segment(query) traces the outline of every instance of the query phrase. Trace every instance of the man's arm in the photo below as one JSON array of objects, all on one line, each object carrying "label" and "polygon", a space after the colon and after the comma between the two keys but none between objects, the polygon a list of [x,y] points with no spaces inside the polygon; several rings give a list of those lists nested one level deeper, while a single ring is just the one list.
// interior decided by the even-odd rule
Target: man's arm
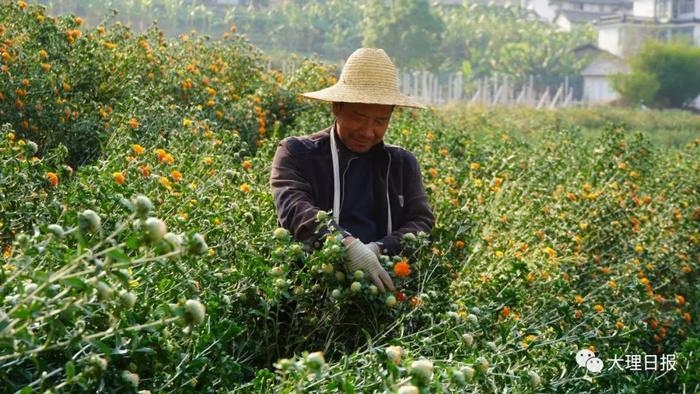
[{"label": "man's arm", "polygon": [[[328,233],[328,229],[316,233],[316,216],[320,209],[314,204],[311,184],[305,177],[294,158],[290,153],[287,147],[290,139],[284,139],[279,143],[271,166],[270,185],[276,208],[278,219],[281,226],[288,229],[296,240],[304,243],[309,250],[321,248],[323,242],[323,237]],[[330,224],[340,231],[346,231],[331,220]],[[350,234],[345,232],[346,236]]]},{"label": "man's arm", "polygon": [[377,242],[383,254],[394,255],[402,252],[402,248],[400,242],[404,234],[411,233],[418,233],[420,230],[430,235],[435,222],[435,218],[430,208],[426,192],[424,187],[418,162],[413,154],[408,152],[407,158],[404,162],[406,167],[404,174],[404,210],[403,215],[406,221],[402,227],[393,230],[391,234],[384,237]]}]

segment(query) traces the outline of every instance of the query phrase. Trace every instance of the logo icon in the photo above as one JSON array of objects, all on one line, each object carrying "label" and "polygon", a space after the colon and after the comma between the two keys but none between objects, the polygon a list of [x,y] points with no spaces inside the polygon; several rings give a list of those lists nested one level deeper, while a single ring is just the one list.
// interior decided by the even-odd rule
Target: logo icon
[{"label": "logo icon", "polygon": [[575,358],[577,363],[580,367],[585,367],[589,371],[593,373],[600,373],[603,369],[603,361],[599,358],[597,358],[593,352],[588,349],[583,349],[578,351]]}]

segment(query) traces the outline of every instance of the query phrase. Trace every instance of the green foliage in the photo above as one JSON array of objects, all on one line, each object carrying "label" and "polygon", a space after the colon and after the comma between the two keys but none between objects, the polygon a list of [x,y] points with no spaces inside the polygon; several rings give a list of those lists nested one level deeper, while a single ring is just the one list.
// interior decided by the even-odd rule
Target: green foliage
[{"label": "green foliage", "polygon": [[491,4],[472,3],[461,7],[446,7],[440,10],[440,15],[447,27],[442,45],[446,54],[446,61],[443,67],[448,70],[458,68],[464,59],[469,65],[470,75],[478,78],[499,75],[506,75],[523,82],[527,77],[532,76],[536,85],[549,85],[562,83],[565,76],[575,77],[583,67],[583,60],[576,58],[573,48],[595,40],[595,30],[590,26],[579,26],[571,32],[562,32],[554,25],[539,21],[534,13],[508,5],[504,7]]},{"label": "green foliage", "polygon": [[380,0],[372,0],[366,5],[362,23],[363,39],[362,44],[366,47],[384,48],[388,54],[398,66],[404,69],[434,69],[445,60],[434,50],[440,46],[443,33],[445,29],[444,23],[427,0],[396,0],[389,6],[384,6]]},{"label": "green foliage", "polygon": [[652,104],[660,88],[659,82],[654,74],[640,71],[635,71],[628,75],[622,74],[617,74],[612,77],[612,83],[613,89],[620,93],[623,98],[630,104]]},{"label": "green foliage", "polygon": [[633,103],[637,103],[641,100],[658,107],[680,108],[686,106],[700,94],[700,73],[696,70],[700,69],[700,49],[684,42],[664,43],[651,40],[645,43],[639,53],[630,60],[631,73],[626,75],[619,75],[615,77],[613,86],[624,98]]},{"label": "green foliage", "polygon": [[[581,82],[575,79],[584,64],[572,52],[577,46],[595,41],[595,30],[589,25],[576,27],[572,32],[562,32],[554,25],[538,21],[534,14],[515,6],[471,3],[460,7],[432,5],[426,0],[399,0],[395,1],[363,0],[352,2],[337,0],[303,1],[291,0],[268,7],[257,1],[255,7],[232,7],[216,9],[184,0],[113,1],[120,14],[114,18],[142,29],[149,27],[152,19],[158,18],[162,31],[173,36],[195,29],[215,37],[221,37],[233,24],[254,43],[265,50],[276,66],[287,60],[290,53],[298,53],[304,56],[317,55],[325,61],[338,63],[362,45],[383,47],[401,68],[426,68],[438,73],[464,71],[466,76],[478,78],[499,75],[522,81],[532,75],[536,86],[560,84],[567,75],[571,87]],[[86,0],[79,3],[70,1],[50,6],[51,11],[69,10],[89,15],[90,20],[100,24],[108,9],[104,1]]]},{"label": "green foliage", "polygon": [[[194,58],[193,51],[208,51],[194,38],[151,42],[150,48],[174,47],[179,55],[165,65],[176,70],[142,86],[149,101],[133,105],[126,96],[113,103],[110,118],[127,123],[101,145],[99,159],[74,170],[62,166],[68,149],[40,147],[15,127],[3,126],[0,138],[0,384],[4,391],[205,392],[415,392],[554,391],[558,392],[639,391],[666,392],[685,383],[690,391],[700,390],[697,369],[664,374],[609,370],[593,378],[578,367],[573,356],[580,349],[594,345],[599,356],[676,353],[683,364],[696,363],[698,346],[700,211],[697,118],[675,112],[528,112],[516,109],[461,113],[453,119],[431,111],[396,110],[385,140],[412,151],[418,159],[425,189],[438,222],[432,233],[403,237],[408,254],[380,258],[400,290],[393,294],[375,294],[364,273],[345,272],[343,246],[331,235],[320,249],[307,254],[285,229],[279,229],[269,185],[270,164],[281,137],[312,132],[331,124],[327,105],[299,100],[295,92],[334,83],[328,67],[307,60],[291,75],[261,72],[256,51],[241,51],[220,73],[216,51]],[[674,148],[655,143],[619,124],[602,126],[610,120],[628,118],[646,127],[680,125],[696,138]],[[158,118],[140,115],[156,112],[148,107],[162,91],[173,99]],[[146,70],[152,65],[143,44],[136,42],[132,66]],[[218,99],[223,94],[241,96],[216,115]],[[593,139],[563,119],[595,127]],[[114,60],[107,57],[88,70],[94,72]],[[15,49],[12,57],[29,58],[34,54]],[[79,95],[91,85],[77,84],[72,93]],[[133,116],[144,130],[128,123]],[[84,75],[86,81],[105,77]]]},{"label": "green foliage", "polygon": [[[39,9],[20,13],[18,7],[3,7],[0,16],[5,41],[0,48],[7,55],[3,62],[6,70],[0,74],[0,115],[13,125],[20,137],[32,138],[41,148],[39,156],[61,143],[68,148],[68,163],[74,167],[93,161],[100,155],[102,145],[116,133],[134,133],[149,141],[181,124],[184,119],[208,120],[239,133],[250,146],[277,122],[285,125],[290,121],[285,114],[292,113],[297,105],[296,92],[281,89],[282,77],[277,71],[267,71],[261,54],[240,35],[230,33],[222,40],[211,41],[208,37],[191,34],[166,43],[163,32],[153,28],[136,37],[119,22],[109,29],[103,25],[81,30],[82,20],[72,16],[54,18],[46,16]],[[266,109],[258,114],[249,110],[256,107]]]}]

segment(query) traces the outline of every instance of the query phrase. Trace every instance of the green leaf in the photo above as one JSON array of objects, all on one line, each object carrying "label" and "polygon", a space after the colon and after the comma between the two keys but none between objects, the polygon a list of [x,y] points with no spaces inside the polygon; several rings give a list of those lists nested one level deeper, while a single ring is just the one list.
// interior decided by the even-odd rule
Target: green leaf
[{"label": "green leaf", "polygon": [[120,250],[113,250],[107,253],[107,255],[113,259],[119,262],[129,262],[130,260],[129,256]]},{"label": "green leaf", "polygon": [[69,286],[80,290],[84,290],[87,286],[84,281],[78,278],[74,277],[70,278],[67,278],[62,280],[62,282]]},{"label": "green leaf", "polygon": [[75,366],[73,362],[69,361],[65,363],[66,379],[68,381],[72,380],[75,375]]}]

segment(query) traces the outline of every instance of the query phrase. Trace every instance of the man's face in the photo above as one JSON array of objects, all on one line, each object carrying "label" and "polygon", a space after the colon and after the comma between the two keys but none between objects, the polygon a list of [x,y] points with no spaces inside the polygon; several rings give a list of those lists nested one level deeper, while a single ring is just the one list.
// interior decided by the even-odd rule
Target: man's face
[{"label": "man's face", "polygon": [[367,152],[373,146],[381,141],[388,127],[393,110],[393,106],[389,105],[354,103],[333,103],[333,112],[337,119],[337,126],[339,136],[344,145],[354,152],[359,153]]}]

